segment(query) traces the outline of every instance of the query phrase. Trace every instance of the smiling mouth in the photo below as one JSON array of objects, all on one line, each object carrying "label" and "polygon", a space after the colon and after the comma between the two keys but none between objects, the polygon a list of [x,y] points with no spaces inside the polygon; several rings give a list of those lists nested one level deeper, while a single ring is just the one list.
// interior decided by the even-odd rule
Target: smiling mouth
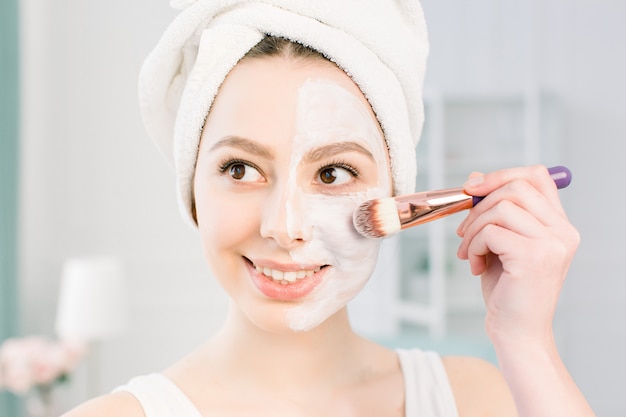
[{"label": "smiling mouth", "polygon": [[317,268],[316,270],[310,270],[288,271],[286,272],[266,267],[255,266],[256,271],[262,274],[273,281],[285,285],[290,284],[302,279],[313,276],[314,273],[319,272],[321,268]]},{"label": "smiling mouth", "polygon": [[312,277],[314,274],[327,267],[329,265],[325,265],[312,269],[303,269],[295,271],[284,271],[267,267],[256,265],[247,258],[244,257],[246,261],[250,263],[253,268],[260,274],[272,281],[279,284],[286,285],[295,283],[304,279]]}]

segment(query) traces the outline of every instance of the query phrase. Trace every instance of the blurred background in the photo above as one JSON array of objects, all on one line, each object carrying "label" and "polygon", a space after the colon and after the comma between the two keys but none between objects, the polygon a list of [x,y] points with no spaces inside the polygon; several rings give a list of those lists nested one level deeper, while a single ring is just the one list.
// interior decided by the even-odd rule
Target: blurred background
[{"label": "blurred background", "polygon": [[[1,0],[0,15],[0,340],[35,335],[54,339],[67,328],[90,340],[92,347],[67,380],[54,386],[54,407],[59,413],[95,395],[109,391],[135,375],[161,370],[211,336],[224,317],[227,300],[206,269],[196,232],[182,222],[176,203],[173,174],[146,135],[138,113],[136,89],[139,66],[175,13],[165,1]],[[622,302],[626,289],[624,197],[618,185],[623,176],[626,129],[626,3],[622,0],[530,0],[422,0],[432,42],[425,92],[427,118],[424,137],[418,148],[419,188],[457,185],[473,170],[485,171],[514,164],[566,164],[575,175],[572,185],[561,193],[568,215],[583,237],[563,292],[555,324],[558,342],[564,361],[598,415],[609,417],[626,416],[623,376],[626,372],[626,303]],[[495,361],[483,331],[479,284],[453,256],[458,243],[450,232],[461,218],[456,217],[387,241],[376,276],[351,307],[356,329],[390,346],[417,345],[446,353],[475,354]],[[59,318],[62,309],[86,311],[97,302],[82,307],[72,303],[67,291],[87,297],[76,286],[68,290],[73,262],[87,261],[86,276],[97,277],[110,272],[115,285],[98,287],[97,294],[110,298],[94,316],[95,324]],[[0,416],[26,416],[28,396],[0,393]],[[80,329],[97,325],[104,330],[86,336]],[[105,258],[109,266],[96,266]]]}]

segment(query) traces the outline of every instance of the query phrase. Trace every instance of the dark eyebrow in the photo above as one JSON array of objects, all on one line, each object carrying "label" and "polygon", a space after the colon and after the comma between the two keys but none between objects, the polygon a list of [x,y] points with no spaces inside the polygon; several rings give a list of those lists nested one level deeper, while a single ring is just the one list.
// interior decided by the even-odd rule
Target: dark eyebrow
[{"label": "dark eyebrow", "polygon": [[306,153],[303,158],[303,162],[308,163],[315,162],[327,157],[331,157],[338,154],[346,152],[359,152],[375,162],[375,160],[371,152],[361,145],[355,142],[340,142],[316,148]]},{"label": "dark eyebrow", "polygon": [[246,152],[258,155],[267,159],[274,159],[274,154],[269,148],[260,143],[244,137],[238,136],[226,136],[213,145],[209,150],[209,152],[222,147],[231,147],[238,148]]}]

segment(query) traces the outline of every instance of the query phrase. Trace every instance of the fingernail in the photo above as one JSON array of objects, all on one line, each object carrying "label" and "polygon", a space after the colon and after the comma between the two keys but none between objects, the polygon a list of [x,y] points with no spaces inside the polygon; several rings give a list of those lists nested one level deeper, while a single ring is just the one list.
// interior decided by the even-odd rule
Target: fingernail
[{"label": "fingernail", "polygon": [[484,176],[482,175],[478,175],[480,176],[475,176],[467,180],[464,185],[464,188],[472,188],[477,186],[483,183],[484,181]]}]

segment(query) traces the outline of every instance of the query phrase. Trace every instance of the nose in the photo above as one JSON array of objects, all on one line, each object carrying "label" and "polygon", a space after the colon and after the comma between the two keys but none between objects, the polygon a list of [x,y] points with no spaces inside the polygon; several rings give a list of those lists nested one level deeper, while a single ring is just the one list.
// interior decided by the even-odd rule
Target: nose
[{"label": "nose", "polygon": [[267,203],[264,207],[262,215],[260,232],[262,237],[273,239],[282,247],[288,250],[295,249],[310,240],[311,226],[307,219],[307,209],[302,192],[292,187],[287,185],[273,189]]}]

